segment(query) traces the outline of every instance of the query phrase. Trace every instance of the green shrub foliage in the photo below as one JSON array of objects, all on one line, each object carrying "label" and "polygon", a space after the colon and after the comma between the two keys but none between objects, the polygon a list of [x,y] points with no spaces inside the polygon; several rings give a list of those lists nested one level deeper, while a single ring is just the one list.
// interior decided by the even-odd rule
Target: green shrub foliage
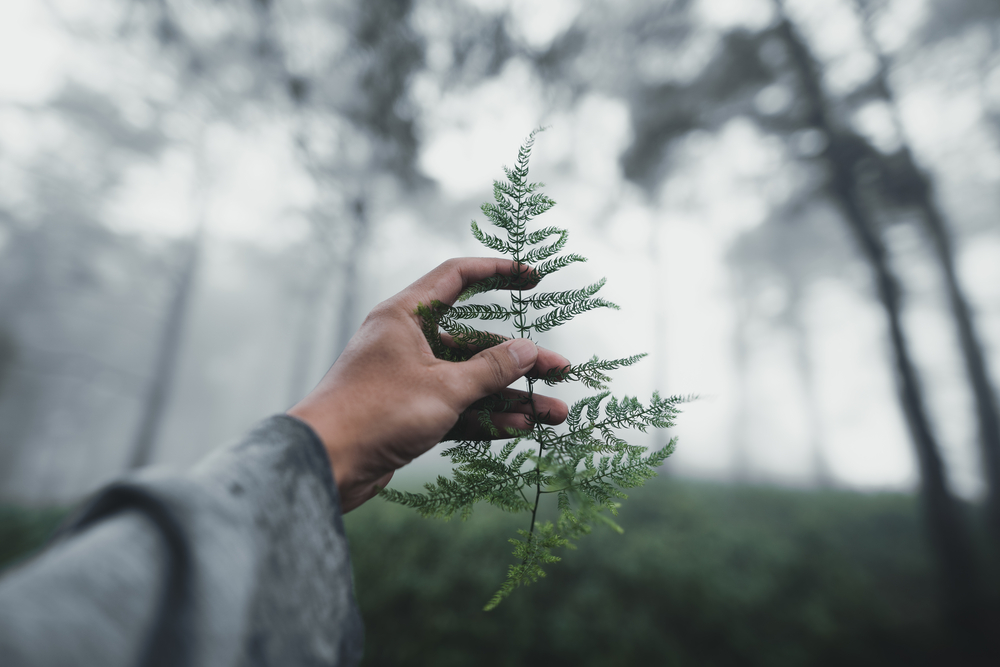
[{"label": "green shrub foliage", "polygon": [[[364,666],[432,665],[436,667],[596,667],[644,665],[678,667],[858,667],[974,665],[963,653],[967,642],[961,628],[950,634],[937,596],[932,557],[921,530],[919,499],[911,494],[857,493],[720,485],[659,477],[630,492],[620,515],[624,535],[598,529],[550,570],[543,584],[520,589],[491,613],[476,613],[482,602],[468,593],[492,587],[509,559],[496,536],[517,530],[523,518],[484,506],[477,509],[474,522],[425,522],[409,509],[389,503],[368,503],[345,516],[359,601],[366,626]],[[964,507],[971,525],[984,526],[971,507]],[[548,518],[555,508],[546,506],[541,512]]]},{"label": "green shrub foliage", "polygon": [[[529,527],[510,540],[517,563],[509,566],[507,578],[485,608],[490,611],[519,586],[530,584],[545,576],[543,566],[561,560],[552,550],[573,546],[572,541],[589,532],[596,522],[621,530],[604,510],[615,516],[624,490],[642,485],[674,450],[675,440],[654,451],[628,443],[623,432],[672,427],[682,397],[663,398],[656,392],[646,404],[633,397],[614,398],[607,388],[610,371],[637,363],[645,354],[612,360],[597,359],[551,371],[543,378],[527,378],[527,399],[532,405],[531,430],[498,432],[492,421],[492,414],[509,406],[512,399],[495,394],[473,405],[480,424],[495,437],[511,436],[498,451],[489,441],[461,441],[443,452],[454,464],[453,476],[426,485],[424,494],[383,489],[384,498],[413,508],[426,517],[469,517],[475,504],[484,501],[510,513],[530,513]],[[509,289],[509,305],[420,303],[417,309],[428,342],[436,357],[452,361],[466,360],[478,351],[506,340],[466,323],[473,320],[511,322],[521,337],[533,338],[593,309],[619,307],[596,296],[606,280],[578,289],[558,292],[524,292],[551,274],[586,258],[573,254],[560,254],[568,240],[568,231],[552,226],[531,230],[528,224],[556,204],[540,190],[544,184],[529,182],[529,160],[537,129],[521,146],[514,168],[504,167],[506,180],[494,182],[494,201],[481,206],[486,217],[501,233],[495,236],[472,221],[472,235],[486,247],[513,259],[517,268],[509,275],[498,275],[469,286],[458,298],[461,303],[476,295],[499,289]],[[574,403],[562,431],[542,424],[534,407],[534,385],[540,381],[550,385],[577,380],[598,393]],[[538,510],[541,497],[554,494],[559,516],[555,522],[539,520]],[[449,341],[442,340],[442,330],[451,336]]]}]

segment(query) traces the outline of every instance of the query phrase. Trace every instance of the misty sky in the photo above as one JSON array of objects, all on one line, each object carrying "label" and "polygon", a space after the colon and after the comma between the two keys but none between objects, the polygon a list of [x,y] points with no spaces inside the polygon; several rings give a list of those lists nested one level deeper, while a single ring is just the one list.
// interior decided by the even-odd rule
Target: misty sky
[{"label": "misty sky", "polygon": [[[650,359],[618,376],[616,390],[648,396],[659,377],[664,393],[698,394],[678,422],[679,449],[668,465],[675,473],[726,480],[732,472],[735,442],[746,448],[754,478],[807,485],[815,475],[808,411],[790,332],[768,318],[782,310],[789,296],[780,284],[764,285],[754,296],[747,336],[751,351],[744,385],[734,367],[734,279],[727,254],[737,237],[761,225],[790,189],[795,168],[783,145],[746,122],[732,121],[716,133],[691,136],[680,146],[675,169],[652,197],[624,179],[619,159],[633,135],[625,101],[592,93],[568,108],[555,99],[526,63],[513,58],[498,75],[470,88],[448,89],[441,84],[450,52],[435,41],[442,18],[419,4],[414,24],[427,38],[427,67],[417,75],[410,88],[422,138],[418,165],[438,185],[444,219],[433,220],[434,229],[464,230],[526,134],[539,124],[552,127],[538,139],[532,170],[558,204],[543,221],[571,230],[569,249],[592,261],[558,276],[569,286],[609,277],[605,296],[623,306],[619,313],[585,315],[541,343],[577,360],[650,352]],[[108,226],[125,233],[177,237],[190,233],[196,185],[208,192],[207,219],[213,243],[251,242],[270,249],[289,247],[309,234],[302,212],[317,196],[313,182],[297,162],[287,119],[263,115],[238,123],[215,120],[203,126],[208,183],[196,183],[195,153],[180,144],[154,162],[136,162],[104,212]],[[844,278],[819,281],[809,292],[806,320],[817,379],[822,451],[837,484],[866,489],[911,487],[916,481],[915,464],[892,384],[882,312],[872,300],[868,272],[860,262],[845,269]],[[0,146],[8,165],[59,143],[65,128],[37,108],[72,80],[109,92],[138,124],[151,113],[145,100],[170,97],[170,78],[149,54],[69,32],[40,1],[8,0],[0,4]],[[899,73],[902,118],[923,162],[932,167],[947,211],[975,219],[995,212],[1000,163],[973,80],[933,77],[935,64],[911,53]],[[890,243],[910,292],[906,314],[940,438],[956,487],[966,496],[981,493],[970,401],[935,268],[908,226],[890,234]],[[365,284],[359,287],[366,310],[450,256],[483,254],[466,232],[427,232],[427,211],[397,197],[377,211],[375,239],[364,260]],[[993,224],[959,242],[960,273],[976,307],[996,379],[1000,374],[1000,225]],[[858,53],[858,31],[842,2],[801,0],[791,4],[829,67],[829,85],[849,87],[870,73],[873,63]],[[468,0],[490,12],[511,7],[524,42],[541,49],[575,20],[583,4],[572,1]],[[769,2],[743,0],[702,0],[707,55],[718,32],[741,23],[761,25],[769,20]],[[879,39],[888,50],[902,49],[923,15],[924,1],[896,1]],[[856,124],[882,148],[898,141],[885,110],[873,105],[859,114]],[[239,288],[223,264],[205,271],[199,290],[206,294]],[[106,2],[52,2],[70,17],[81,12],[99,13]],[[790,103],[785,90],[764,90],[757,104],[777,110]],[[196,121],[179,112],[167,132],[184,137]],[[414,465],[414,476],[437,469],[439,460],[431,455]],[[17,201],[16,174],[0,182],[4,197]],[[682,79],[695,62],[666,69]],[[1000,98],[1000,76],[993,76],[989,94]],[[658,318],[650,303],[667,304]]]}]

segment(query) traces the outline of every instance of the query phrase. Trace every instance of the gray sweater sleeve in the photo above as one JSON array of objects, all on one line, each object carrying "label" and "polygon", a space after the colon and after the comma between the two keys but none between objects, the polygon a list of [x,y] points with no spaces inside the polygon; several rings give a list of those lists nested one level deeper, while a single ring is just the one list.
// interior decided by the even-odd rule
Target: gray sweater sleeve
[{"label": "gray sweater sleeve", "polygon": [[146,470],[107,487],[85,506],[49,549],[0,581],[0,666],[98,665],[111,667],[141,665],[227,666],[354,665],[360,660],[364,632],[354,596],[348,547],[344,533],[339,500],[326,453],[312,429],[288,415],[265,420],[239,443],[215,453],[190,473],[176,476]]}]

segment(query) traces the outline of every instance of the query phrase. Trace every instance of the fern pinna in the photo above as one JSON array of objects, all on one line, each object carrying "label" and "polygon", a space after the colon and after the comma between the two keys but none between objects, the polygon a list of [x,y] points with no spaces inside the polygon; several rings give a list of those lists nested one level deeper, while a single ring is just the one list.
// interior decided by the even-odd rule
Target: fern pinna
[{"label": "fern pinna", "polygon": [[[381,492],[384,498],[413,508],[426,517],[469,517],[475,504],[484,501],[509,512],[531,514],[529,527],[512,540],[516,563],[510,566],[506,580],[484,608],[493,609],[519,585],[533,583],[545,574],[542,566],[561,560],[551,552],[558,547],[574,548],[571,541],[589,532],[597,521],[622,531],[602,510],[617,516],[618,500],[626,497],[622,490],[642,485],[673,451],[675,440],[654,451],[628,443],[620,432],[672,427],[682,397],[661,398],[656,392],[647,404],[632,397],[614,398],[606,388],[610,371],[637,363],[645,354],[613,360],[597,359],[553,371],[541,378],[527,378],[527,391],[533,416],[531,430],[499,433],[491,420],[491,413],[504,409],[507,399],[497,394],[475,404],[479,422],[495,437],[511,437],[497,452],[488,441],[462,441],[442,453],[454,463],[453,478],[440,477],[420,494],[386,489]],[[543,184],[528,182],[530,156],[537,129],[521,146],[514,169],[504,167],[507,181],[494,181],[494,202],[482,205],[483,214],[504,234],[494,236],[472,221],[472,235],[489,249],[510,257],[524,270],[510,275],[497,275],[468,287],[458,299],[461,303],[478,294],[499,289],[510,289],[510,306],[469,304],[450,307],[437,301],[417,306],[429,344],[436,357],[457,362],[505,340],[502,336],[485,332],[465,323],[471,320],[511,322],[520,337],[529,338],[564,324],[578,315],[594,309],[619,307],[596,296],[606,280],[576,290],[525,294],[524,290],[570,264],[587,260],[576,254],[559,254],[567,242],[568,231],[551,226],[529,231],[528,223],[556,204],[539,190]],[[578,381],[599,392],[572,405],[563,432],[539,422],[532,393],[538,380],[550,385],[567,381]],[[539,499],[548,494],[555,494],[559,517],[555,523],[538,520]],[[453,338],[447,345],[442,339],[441,329]]]}]

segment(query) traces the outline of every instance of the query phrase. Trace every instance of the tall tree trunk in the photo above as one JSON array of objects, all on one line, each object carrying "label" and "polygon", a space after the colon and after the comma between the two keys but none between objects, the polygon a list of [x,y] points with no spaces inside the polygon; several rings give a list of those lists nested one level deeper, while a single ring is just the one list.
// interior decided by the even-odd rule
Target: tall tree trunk
[{"label": "tall tree trunk", "polygon": [[351,223],[349,244],[344,257],[342,293],[340,304],[340,313],[337,325],[337,333],[334,339],[334,361],[341,354],[358,326],[356,322],[359,269],[371,233],[366,200],[364,194],[358,194],[351,203]]},{"label": "tall tree trunk", "polygon": [[923,194],[924,219],[946,282],[946,291],[950,307],[956,327],[967,374],[975,398],[981,455],[988,487],[988,513],[994,538],[1000,542],[1000,415],[998,411],[997,395],[990,379],[986,360],[970,307],[958,279],[950,235],[937,207],[933,205],[929,183]]},{"label": "tall tree trunk", "polygon": [[969,304],[959,280],[955,264],[952,238],[947,221],[934,196],[932,182],[926,172],[917,165],[900,116],[897,101],[889,82],[889,62],[872,32],[872,17],[870,8],[864,0],[854,0],[856,8],[862,19],[862,31],[868,47],[878,62],[876,81],[878,93],[890,108],[900,146],[900,175],[908,185],[917,206],[945,281],[947,298],[956,328],[967,375],[975,401],[981,456],[988,488],[988,513],[991,529],[996,540],[1000,541],[1000,411],[995,390],[990,378],[985,355]]},{"label": "tall tree trunk", "polygon": [[781,20],[776,30],[787,46],[800,83],[807,109],[807,124],[824,134],[828,141],[824,156],[829,172],[829,188],[873,274],[877,295],[887,318],[894,359],[900,401],[916,452],[921,479],[922,501],[929,540],[938,565],[949,614],[955,628],[973,634],[979,644],[985,635],[981,628],[983,605],[977,583],[976,562],[970,538],[964,526],[959,506],[948,486],[943,462],[927,416],[917,371],[910,352],[903,327],[900,286],[890,266],[889,257],[875,222],[864,207],[854,171],[854,156],[848,137],[835,126],[829,112],[829,104],[823,90],[818,66],[811,52],[786,15],[781,0],[774,0]]},{"label": "tall tree trunk", "polygon": [[752,473],[747,435],[749,431],[748,423],[751,415],[750,400],[749,366],[750,354],[747,332],[750,316],[750,306],[746,291],[742,286],[745,281],[736,276],[731,276],[732,292],[735,303],[736,319],[733,331],[733,344],[734,364],[737,377],[737,398],[736,417],[733,421],[731,431],[732,455],[732,477],[734,481],[745,484],[750,481]]},{"label": "tall tree trunk", "polygon": [[789,307],[789,318],[795,346],[795,363],[801,383],[808,418],[809,444],[813,468],[813,478],[817,487],[826,488],[833,486],[833,478],[824,449],[823,427],[819,400],[816,389],[816,375],[812,355],[809,349],[809,332],[805,320],[803,305],[805,300],[801,289],[792,277],[792,291]]},{"label": "tall tree trunk", "polygon": [[196,277],[202,254],[206,235],[207,195],[204,137],[199,137],[197,147],[194,196],[197,215],[196,226],[193,235],[184,245],[180,270],[165,317],[151,379],[142,405],[138,427],[134,437],[127,464],[129,469],[137,469],[148,465],[154,460],[155,448],[176,376],[184,331],[189,318]]}]

